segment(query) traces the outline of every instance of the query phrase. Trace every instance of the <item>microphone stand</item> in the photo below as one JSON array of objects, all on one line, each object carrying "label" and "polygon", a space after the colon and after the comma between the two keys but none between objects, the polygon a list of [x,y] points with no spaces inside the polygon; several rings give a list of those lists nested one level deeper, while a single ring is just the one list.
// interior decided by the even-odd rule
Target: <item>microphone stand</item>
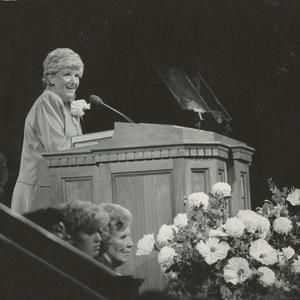
[{"label": "microphone stand", "polygon": [[126,115],[110,106],[103,101],[99,102],[106,107],[112,110],[120,115],[124,118],[130,123],[136,123],[128,117]]}]

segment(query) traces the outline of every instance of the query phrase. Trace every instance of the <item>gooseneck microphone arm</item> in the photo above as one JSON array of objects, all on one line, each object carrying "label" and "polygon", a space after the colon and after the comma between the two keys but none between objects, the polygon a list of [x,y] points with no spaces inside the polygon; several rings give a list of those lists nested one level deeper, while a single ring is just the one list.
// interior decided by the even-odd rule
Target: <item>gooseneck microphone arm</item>
[{"label": "gooseneck microphone arm", "polygon": [[95,95],[91,95],[89,98],[89,102],[93,104],[93,103],[95,104],[102,105],[106,107],[120,115],[129,122],[132,123],[136,123],[127,116],[121,112],[110,106],[103,101],[100,97]]}]

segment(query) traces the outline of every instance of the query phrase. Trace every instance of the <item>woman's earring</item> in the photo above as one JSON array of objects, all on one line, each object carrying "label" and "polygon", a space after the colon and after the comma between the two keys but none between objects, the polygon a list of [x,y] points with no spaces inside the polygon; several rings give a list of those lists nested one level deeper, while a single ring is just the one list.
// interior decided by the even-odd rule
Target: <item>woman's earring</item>
[{"label": "woman's earring", "polygon": [[54,83],[50,82],[49,81],[49,86],[52,87],[56,86],[55,85]]}]

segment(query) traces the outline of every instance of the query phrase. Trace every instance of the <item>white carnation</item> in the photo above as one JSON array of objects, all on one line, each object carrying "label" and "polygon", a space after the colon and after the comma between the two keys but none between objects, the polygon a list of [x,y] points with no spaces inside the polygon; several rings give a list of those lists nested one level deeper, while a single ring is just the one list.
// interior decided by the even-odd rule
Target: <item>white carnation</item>
[{"label": "white carnation", "polygon": [[280,265],[284,265],[287,261],[293,257],[295,253],[294,249],[292,247],[288,246],[289,247],[284,248],[280,251],[277,251],[278,261],[278,262]]},{"label": "white carnation", "polygon": [[148,234],[144,235],[142,239],[139,240],[137,244],[137,250],[136,255],[140,256],[141,255],[149,255],[152,251],[154,247],[155,242],[154,238],[154,234],[152,233],[153,234]]},{"label": "white carnation", "polygon": [[290,259],[294,256],[295,252],[293,248],[290,246],[287,247],[282,249],[282,252],[285,258],[285,259],[289,260]]},{"label": "white carnation", "polygon": [[246,230],[253,233],[258,229],[258,224],[259,226],[258,220],[260,216],[260,215],[251,210],[240,210],[237,215],[239,219],[241,219],[244,223]]},{"label": "white carnation", "polygon": [[71,102],[71,113],[72,115],[81,117],[86,113],[84,112],[86,109],[90,109],[90,104],[89,104],[84,100],[76,100]]},{"label": "white carnation", "polygon": [[260,236],[264,238],[270,230],[270,223],[268,219],[258,214],[251,210],[240,210],[237,216],[240,219],[244,222],[245,227],[247,231],[253,233],[257,231]]},{"label": "white carnation", "polygon": [[175,231],[179,230],[173,225],[169,225],[163,224],[160,228],[157,237],[157,241],[160,243],[167,243],[173,239],[174,235],[174,231]]},{"label": "white carnation", "polygon": [[261,267],[257,269],[260,274],[260,276],[259,280],[261,284],[265,287],[268,287],[273,285],[275,281],[275,275],[274,273],[270,268],[266,267]]},{"label": "white carnation", "polygon": [[259,237],[262,238],[266,238],[267,235],[270,231],[270,225],[271,227],[269,220],[267,218],[260,215],[257,215],[257,219],[256,220],[257,224],[257,228],[256,229]]},{"label": "white carnation", "polygon": [[198,192],[200,193],[193,193],[189,195],[187,200],[189,208],[197,207],[201,207],[206,210],[208,206],[209,200],[209,196],[206,194],[202,192]]},{"label": "white carnation", "polygon": [[187,215],[186,213],[179,213],[174,219],[174,225],[180,228],[181,227],[183,227],[187,225],[188,224],[188,220]]},{"label": "white carnation", "polygon": [[177,255],[175,251],[172,247],[166,246],[164,246],[160,251],[158,255],[158,261],[162,269],[165,270],[171,266],[173,262],[175,256]]},{"label": "white carnation", "polygon": [[238,218],[236,217],[231,217],[233,218],[229,218],[223,226],[223,227],[228,235],[233,236],[239,237],[242,235],[243,235],[245,228],[244,222]]},{"label": "white carnation", "polygon": [[292,229],[292,224],[291,220],[285,217],[279,217],[275,219],[273,223],[273,230],[280,234],[287,233]]},{"label": "white carnation", "polygon": [[219,182],[215,184],[214,184],[212,188],[212,194],[215,195],[224,197],[228,197],[231,196],[231,186],[228,184],[224,182]]}]

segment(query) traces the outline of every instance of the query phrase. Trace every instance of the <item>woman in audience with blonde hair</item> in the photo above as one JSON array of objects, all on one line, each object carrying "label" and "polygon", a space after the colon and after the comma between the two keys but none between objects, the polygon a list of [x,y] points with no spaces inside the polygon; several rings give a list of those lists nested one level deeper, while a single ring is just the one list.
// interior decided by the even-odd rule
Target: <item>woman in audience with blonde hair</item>
[{"label": "woman in audience with blonde hair", "polygon": [[71,239],[71,243],[77,248],[94,258],[98,256],[102,239],[101,234],[104,229],[107,225],[109,221],[108,214],[104,210],[104,209],[90,202],[80,201],[76,201],[74,202],[68,203],[62,206],[63,220],[66,230],[66,232],[70,235]]},{"label": "woman in audience with blonde hair", "polygon": [[[38,186],[45,186],[49,185],[49,180],[47,176],[46,166],[41,153],[61,150],[69,148],[71,144],[71,137],[82,134],[79,118],[84,114],[83,110],[89,107],[84,100],[75,101],[75,94],[83,74],[84,65],[79,55],[72,50],[67,48],[58,48],[49,53],[43,63],[43,81],[45,88],[43,92],[34,103],[25,119],[24,134],[20,169],[19,174],[14,190],[12,200],[12,209],[19,213],[24,213],[37,208],[41,207],[35,200],[39,201],[36,196]],[[82,104],[79,110],[77,103]]]},{"label": "woman in audience with blonde hair", "polygon": [[102,234],[102,239],[99,256],[96,259],[105,264],[114,270],[126,262],[130,257],[133,244],[131,237],[130,227],[132,220],[132,215],[130,211],[123,207],[119,205],[110,203],[106,203],[98,206],[103,209],[108,215],[109,219],[108,224],[105,228]]}]

